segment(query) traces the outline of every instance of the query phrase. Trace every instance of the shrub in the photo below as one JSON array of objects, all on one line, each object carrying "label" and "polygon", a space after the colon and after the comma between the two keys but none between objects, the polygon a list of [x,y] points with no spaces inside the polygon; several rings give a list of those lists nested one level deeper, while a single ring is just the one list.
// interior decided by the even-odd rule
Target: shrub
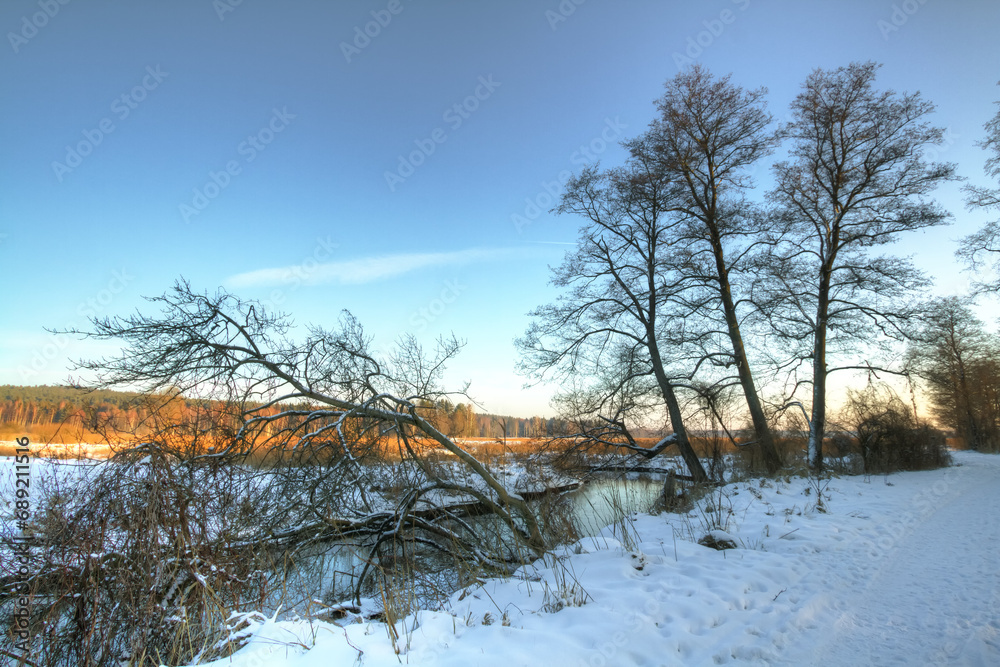
[{"label": "shrub", "polygon": [[[205,472],[177,465],[161,448],[150,445],[117,456],[96,466],[77,482],[55,479],[34,518],[31,559],[22,575],[8,558],[16,536],[8,529],[1,536],[5,557],[0,565],[0,620],[13,628],[16,592],[27,592],[33,601],[26,628],[31,636],[30,651],[34,664],[52,667],[65,665],[174,664],[224,657],[237,646],[227,641],[232,629],[230,621],[235,610],[260,607],[267,583],[260,578],[262,550],[252,543],[220,540],[212,535],[219,530],[240,532],[247,527],[233,522],[233,501],[240,500],[239,468]],[[18,654],[14,636],[0,637],[0,653]]]},{"label": "shrub", "polygon": [[890,388],[884,385],[869,385],[865,390],[848,392],[847,418],[855,427],[858,449],[866,473],[888,473],[903,470],[922,470],[942,467],[950,464],[945,435],[940,431],[924,423],[919,423],[911,410]]}]

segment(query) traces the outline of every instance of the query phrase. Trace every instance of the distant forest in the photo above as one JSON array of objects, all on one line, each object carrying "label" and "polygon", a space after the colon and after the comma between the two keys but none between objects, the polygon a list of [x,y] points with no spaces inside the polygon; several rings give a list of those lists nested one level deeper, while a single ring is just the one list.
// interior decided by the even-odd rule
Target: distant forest
[{"label": "distant forest", "polygon": [[[108,424],[121,431],[133,431],[149,414],[149,407],[140,394],[114,391],[86,391],[67,386],[22,386],[0,385],[0,438],[14,438],[18,431],[51,433],[59,425],[95,430],[102,424]],[[441,401],[435,404],[431,420],[438,429],[453,437],[501,439],[505,436],[509,438],[543,438],[561,432],[564,427],[562,420],[538,417],[523,418],[476,413],[472,404]],[[197,401],[185,401],[190,408]]]}]

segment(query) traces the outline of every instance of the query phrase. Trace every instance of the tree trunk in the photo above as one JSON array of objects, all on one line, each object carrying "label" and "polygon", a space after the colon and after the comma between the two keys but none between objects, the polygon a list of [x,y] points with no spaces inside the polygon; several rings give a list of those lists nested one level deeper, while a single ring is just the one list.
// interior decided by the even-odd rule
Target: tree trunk
[{"label": "tree trunk", "polygon": [[720,289],[728,331],[732,346],[740,383],[743,391],[754,429],[756,442],[762,454],[765,465],[770,474],[774,474],[782,467],[783,463],[775,445],[773,434],[765,416],[755,384],[742,337],[726,269],[722,257],[721,245],[715,244],[717,268],[720,279]]},{"label": "tree trunk", "polygon": [[818,330],[816,336],[816,344],[814,349],[812,407],[808,446],[808,467],[817,473],[823,469],[823,456],[822,445],[825,432],[826,365],[825,360],[825,330]]},{"label": "tree trunk", "polygon": [[[536,557],[545,551],[546,544],[535,514],[520,494],[509,490],[491,474],[489,470],[474,457],[424,419],[418,415],[415,408],[409,411],[409,420],[426,435],[432,438],[470,467],[475,474],[492,490],[496,493],[500,507],[513,509],[524,522],[529,536],[528,546],[534,550]],[[495,504],[488,503],[500,517],[505,515]],[[480,499],[486,503],[485,497]]]},{"label": "tree trunk", "polygon": [[972,396],[968,384],[966,368],[961,354],[958,350],[958,346],[952,341],[952,346],[957,364],[959,400],[955,401],[957,410],[965,412],[967,439],[967,445],[976,451],[980,450],[982,443],[978,422],[974,413]]},{"label": "tree trunk", "polygon": [[692,478],[697,482],[708,482],[708,477],[688,438],[682,415],[674,389],[664,371],[655,340],[651,331],[648,335],[648,347],[655,375],[665,402],[667,406],[672,428],[677,438],[678,447]]},{"label": "tree trunk", "polygon": [[832,272],[825,265],[821,270],[817,309],[816,328],[814,335],[813,366],[812,417],[811,419],[808,446],[808,467],[815,472],[821,471],[823,466],[823,451],[822,446],[825,433],[826,405],[826,385],[827,375],[826,352],[829,303],[829,292]]}]

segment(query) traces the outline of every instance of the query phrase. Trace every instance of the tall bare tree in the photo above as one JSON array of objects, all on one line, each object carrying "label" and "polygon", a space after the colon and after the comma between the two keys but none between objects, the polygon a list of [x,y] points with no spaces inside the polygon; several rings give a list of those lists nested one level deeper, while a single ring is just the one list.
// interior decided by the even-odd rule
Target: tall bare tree
[{"label": "tall bare tree", "polygon": [[746,90],[732,83],[729,76],[717,79],[697,65],[667,81],[665,95],[657,102],[660,116],[652,122],[643,140],[631,144],[632,153],[655,162],[664,177],[678,184],[672,210],[684,222],[670,229],[670,243],[688,252],[685,269],[691,286],[700,286],[711,297],[703,300],[697,316],[726,339],[727,359],[714,358],[715,365],[734,366],[755,432],[755,440],[768,470],[773,473],[782,465],[761,401],[744,338],[742,322],[750,312],[736,285],[746,259],[757,245],[768,238],[762,231],[763,218],[745,198],[753,183],[749,169],[772,152],[779,141],[771,127],[772,117],[766,110],[766,89]]},{"label": "tall bare tree", "polygon": [[907,296],[927,282],[908,260],[871,254],[872,249],[895,241],[900,234],[944,223],[950,215],[927,197],[938,184],[955,178],[953,164],[928,163],[923,156],[924,149],[941,143],[944,131],[925,122],[935,107],[919,95],[876,90],[877,65],[868,61],[830,70],[815,69],[791,105],[792,120],[783,133],[792,140],[791,159],[773,167],[777,184],[771,196],[787,235],[782,251],[771,254],[766,263],[770,293],[779,296],[784,308],[771,311],[777,334],[806,346],[803,356],[811,365],[812,402],[809,441],[809,465],[816,470],[822,467],[822,445],[826,423],[827,377],[837,368],[830,365],[830,354],[858,352],[858,348],[885,335],[903,335],[898,324],[912,315]]},{"label": "tall bare tree", "polygon": [[[976,290],[981,293],[993,293],[1000,292],[1000,219],[988,222],[978,231],[962,239],[957,254],[974,274],[981,276],[985,274],[988,278],[975,280]],[[984,125],[988,135],[978,145],[990,152],[985,164],[986,175],[1000,181],[1000,108],[996,115]],[[968,185],[965,189],[967,197],[966,202],[968,208],[1000,212],[1000,188]]]},{"label": "tall bare tree", "polygon": [[587,222],[581,230],[578,246],[553,273],[552,284],[565,289],[556,303],[540,307],[531,313],[534,321],[517,344],[523,354],[522,370],[536,377],[553,377],[563,382],[582,381],[586,386],[570,403],[625,438],[622,446],[636,448],[627,430],[627,422],[650,408],[650,394],[655,390],[669,417],[674,438],[660,442],[660,449],[675,441],[694,481],[706,481],[706,474],[689,441],[676,386],[678,378],[665,359],[671,351],[660,346],[678,322],[670,317],[671,304],[676,306],[687,285],[671,279],[670,248],[666,245],[669,228],[678,222],[667,213],[673,206],[675,185],[661,173],[657,164],[640,150],[625,167],[603,172],[592,166],[570,181],[557,211],[582,216]]}]

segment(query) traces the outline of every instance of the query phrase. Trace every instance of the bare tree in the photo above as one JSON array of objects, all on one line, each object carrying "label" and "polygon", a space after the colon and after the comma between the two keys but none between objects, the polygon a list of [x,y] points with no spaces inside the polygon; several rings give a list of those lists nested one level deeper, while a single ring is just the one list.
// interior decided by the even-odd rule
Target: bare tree
[{"label": "bare tree", "polygon": [[[957,255],[975,275],[990,275],[989,280],[975,280],[976,291],[980,293],[994,293],[1000,291],[1000,220],[994,220],[986,223],[983,228],[961,240]],[[978,145],[990,152],[985,164],[985,174],[1000,181],[1000,108],[997,114],[984,125],[988,135]],[[967,197],[966,204],[969,209],[979,209],[1000,212],[1000,188],[967,185],[965,189]]]},{"label": "bare tree", "polygon": [[[239,406],[240,428],[229,448],[264,439],[268,444],[307,449],[314,441],[333,441],[349,463],[356,458],[352,446],[374,446],[376,437],[398,436],[403,446],[411,448],[413,436],[425,438],[458,458],[482,486],[465,485],[443,478],[426,466],[418,455],[411,458],[427,477],[427,487],[416,492],[413,503],[436,488],[468,494],[515,525],[525,544],[538,551],[545,545],[533,513],[519,496],[506,489],[477,459],[436,428],[419,412],[418,401],[444,397],[439,384],[445,365],[462,347],[456,339],[440,339],[433,354],[427,354],[413,336],[403,337],[389,357],[381,359],[371,351],[371,341],[355,318],[345,311],[338,331],[312,327],[306,340],[298,344],[288,336],[289,324],[284,316],[267,313],[256,304],[223,292],[213,295],[197,293],[183,280],[170,293],[150,300],[165,306],[162,317],[141,315],[94,320],[94,332],[71,332],[93,338],[120,341],[127,346],[120,357],[81,361],[76,368],[93,374],[95,388],[130,386],[150,393],[171,386],[183,392],[207,392],[211,397],[225,396],[230,404]],[[305,506],[299,520],[321,520],[316,507]],[[302,421],[279,428],[265,428],[291,415]],[[288,411],[289,402],[306,402],[312,408]],[[281,410],[271,415],[264,409],[276,406]],[[224,455],[224,451],[203,455],[209,457]]]},{"label": "bare tree", "polygon": [[[167,399],[133,441],[75,491],[49,540],[39,544],[29,581],[36,598],[32,630],[47,665],[118,665],[125,655],[131,665],[186,662],[227,636],[230,616],[276,600],[250,598],[254,590],[282,592],[298,561],[338,547],[357,555],[341,584],[310,591],[307,601],[326,594],[333,602],[377,593],[387,580],[402,577],[420,560],[449,558],[453,573],[473,566],[509,572],[547,548],[543,522],[524,495],[507,486],[485,465],[431,424],[421,402],[438,402],[447,396],[439,386],[444,366],[462,347],[455,339],[440,339],[435,349],[427,352],[410,336],[400,340],[391,354],[377,356],[360,324],[346,312],[334,331],[311,327],[302,343],[291,338],[289,320],[224,292],[199,294],[183,281],[152,301],[162,312],[93,320],[92,330],[67,332],[123,344],[120,355],[77,363],[92,388],[127,387],[152,397],[183,397],[189,406]],[[12,598],[24,577],[12,577],[0,572],[0,607]],[[437,464],[442,449],[448,460]]]},{"label": "bare tree", "polygon": [[752,422],[757,445],[771,474],[783,465],[760,399],[744,339],[742,324],[750,309],[736,289],[736,279],[757,245],[768,238],[761,229],[764,219],[746,199],[746,191],[753,185],[748,169],[773,151],[778,142],[765,106],[766,89],[746,90],[731,83],[729,76],[716,80],[708,71],[697,65],[666,82],[666,91],[657,104],[661,116],[652,122],[643,140],[630,144],[633,154],[644,153],[643,158],[654,161],[664,177],[679,184],[672,205],[685,224],[670,227],[671,243],[689,253],[685,268],[691,286],[699,285],[712,296],[702,302],[698,312],[699,319],[726,339],[730,352],[722,359],[717,352],[712,362],[718,367],[734,365]]},{"label": "bare tree", "polygon": [[[627,423],[650,409],[650,393],[655,391],[668,415],[674,438],[662,441],[652,455],[675,441],[694,481],[704,481],[708,478],[688,439],[676,386],[678,376],[670,370],[662,344],[668,329],[679,323],[668,314],[669,303],[677,303],[686,286],[669,278],[670,249],[665,245],[667,229],[677,222],[666,215],[672,206],[673,183],[663,177],[655,164],[638,153],[626,167],[601,173],[593,166],[569,182],[558,211],[585,217],[578,246],[553,273],[552,283],[566,290],[556,303],[540,307],[531,313],[534,320],[523,338],[516,341],[523,354],[522,371],[539,378],[550,377],[562,382],[594,380],[575,403],[577,415],[590,413],[599,419],[598,439],[636,450],[634,439],[628,434]],[[606,437],[612,433],[625,438]]]},{"label": "bare tree", "polygon": [[838,369],[829,365],[831,356],[850,355],[882,336],[903,336],[898,324],[912,315],[907,296],[927,282],[908,260],[870,254],[872,248],[893,242],[902,233],[942,224],[950,216],[927,196],[941,182],[955,178],[953,165],[925,162],[923,149],[941,143],[944,131],[925,122],[934,107],[918,95],[876,90],[874,82],[878,66],[868,61],[829,71],[817,69],[810,75],[792,105],[792,119],[784,134],[793,141],[790,162],[780,162],[773,167],[777,184],[771,196],[778,209],[778,221],[788,233],[782,250],[772,253],[761,266],[768,270],[767,289],[784,306],[770,311],[775,332],[786,340],[803,344],[802,359],[811,364],[812,401],[808,457],[811,468],[822,468],[822,445],[826,422],[826,387],[828,375]]}]

